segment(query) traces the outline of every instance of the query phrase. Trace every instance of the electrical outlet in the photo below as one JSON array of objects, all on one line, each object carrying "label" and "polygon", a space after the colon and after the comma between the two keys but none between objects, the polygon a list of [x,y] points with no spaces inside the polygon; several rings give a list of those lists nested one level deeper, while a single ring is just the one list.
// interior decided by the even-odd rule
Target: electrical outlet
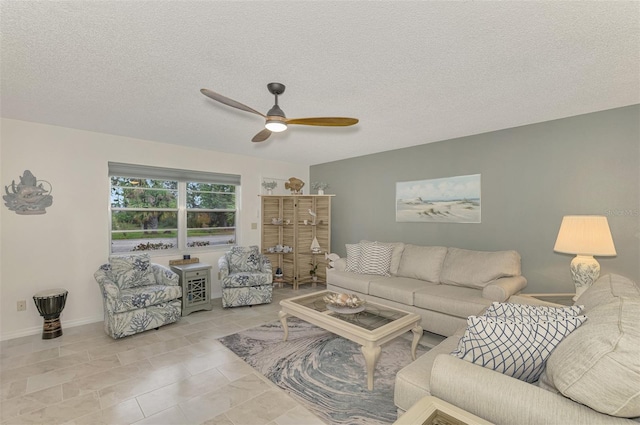
[{"label": "electrical outlet", "polygon": [[25,311],[26,309],[26,301],[24,300],[19,300],[21,301],[17,301],[17,311]]}]

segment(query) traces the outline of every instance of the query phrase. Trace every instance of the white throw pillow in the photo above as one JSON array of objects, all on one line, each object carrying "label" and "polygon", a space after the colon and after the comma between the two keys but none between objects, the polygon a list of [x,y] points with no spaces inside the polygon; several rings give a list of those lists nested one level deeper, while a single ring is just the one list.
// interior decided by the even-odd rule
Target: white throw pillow
[{"label": "white throw pillow", "polygon": [[345,244],[347,255],[346,266],[345,271],[350,272],[359,273],[359,267],[361,252],[360,244]]},{"label": "white throw pillow", "polygon": [[360,244],[360,252],[359,273],[364,274],[368,274],[390,276],[390,267],[393,250],[392,246],[373,243],[368,244]]},{"label": "white throw pillow", "polygon": [[583,306],[558,307],[548,306],[542,306],[508,303],[493,302],[491,306],[485,311],[484,316],[526,316],[530,315],[541,316],[549,315],[570,316],[577,316],[582,312]]},{"label": "white throw pillow", "polygon": [[451,353],[455,357],[468,361],[530,383],[537,381],[544,369],[546,360],[555,347],[568,335],[586,321],[586,316],[569,316],[560,320],[542,320],[534,316],[514,317],[506,319],[498,317],[470,316],[467,320],[468,327],[459,342],[457,350]]}]

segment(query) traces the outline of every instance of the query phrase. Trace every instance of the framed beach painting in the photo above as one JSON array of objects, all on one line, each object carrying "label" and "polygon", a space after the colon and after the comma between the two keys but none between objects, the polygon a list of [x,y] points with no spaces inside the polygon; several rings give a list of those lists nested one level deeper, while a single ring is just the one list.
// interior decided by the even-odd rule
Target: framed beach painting
[{"label": "framed beach painting", "polygon": [[448,223],[481,223],[481,174],[468,175],[416,181],[396,182],[396,222],[425,222]]}]

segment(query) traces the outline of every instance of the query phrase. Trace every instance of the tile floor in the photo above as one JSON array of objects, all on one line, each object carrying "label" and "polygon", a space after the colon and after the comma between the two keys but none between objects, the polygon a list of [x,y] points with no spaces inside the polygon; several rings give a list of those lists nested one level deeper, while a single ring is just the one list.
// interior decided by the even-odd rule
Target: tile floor
[{"label": "tile floor", "polygon": [[174,324],[119,340],[113,340],[103,332],[102,322],[66,329],[63,324],[64,336],[51,340],[43,340],[37,335],[0,342],[0,424],[55,424],[74,425],[97,424],[143,424],[288,425],[319,424],[323,422],[219,343],[217,338],[278,319],[280,299],[311,292],[317,289],[303,288],[295,292],[289,288],[274,289],[274,303],[260,306],[222,309],[219,300],[214,300],[214,310],[193,313]]}]

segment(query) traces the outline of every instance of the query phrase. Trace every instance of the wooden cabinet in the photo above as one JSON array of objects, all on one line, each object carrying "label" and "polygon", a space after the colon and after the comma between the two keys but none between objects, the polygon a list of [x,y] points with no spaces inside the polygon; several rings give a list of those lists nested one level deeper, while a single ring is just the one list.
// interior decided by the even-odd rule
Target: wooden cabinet
[{"label": "wooden cabinet", "polygon": [[[282,269],[284,282],[293,285],[293,289],[298,289],[299,285],[307,283],[315,284],[309,271],[317,265],[316,271],[317,281],[322,283],[326,282],[326,262],[324,254],[330,250],[331,236],[331,199],[333,195],[290,195],[284,196],[262,195],[261,240],[261,251],[268,256],[272,263],[274,274],[278,267]],[[312,252],[311,247],[314,237],[318,242],[320,247],[319,252]]]},{"label": "wooden cabinet", "polygon": [[172,270],[179,275],[180,281],[182,288],[182,316],[185,316],[195,311],[204,310],[212,310],[211,293],[211,266],[204,263],[192,263],[194,264],[176,265],[171,266]]}]

